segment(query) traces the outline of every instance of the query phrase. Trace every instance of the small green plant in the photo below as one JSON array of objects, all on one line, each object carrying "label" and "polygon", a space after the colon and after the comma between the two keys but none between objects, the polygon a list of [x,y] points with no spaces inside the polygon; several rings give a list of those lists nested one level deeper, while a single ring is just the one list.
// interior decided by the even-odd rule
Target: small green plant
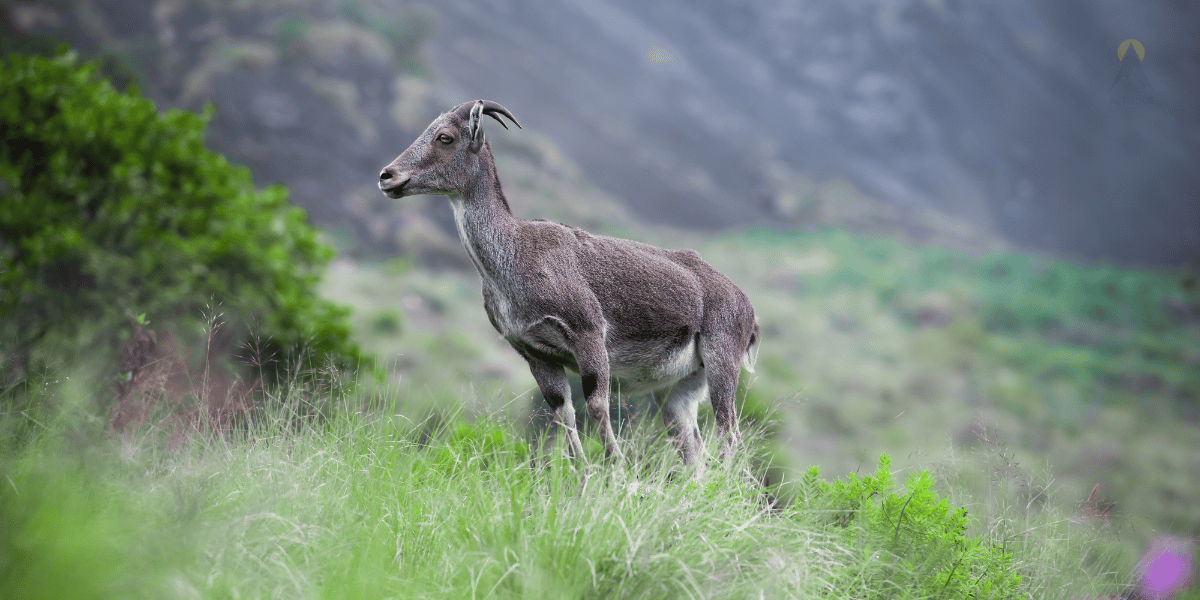
[{"label": "small green plant", "polygon": [[402,319],[399,313],[394,310],[385,310],[376,315],[371,324],[371,328],[375,333],[383,335],[396,335],[400,333],[402,329]]},{"label": "small green plant", "polygon": [[857,553],[883,559],[871,563],[871,570],[855,574],[856,578],[878,580],[872,587],[883,592],[870,598],[1007,598],[1017,596],[1021,578],[1013,568],[1011,553],[976,536],[967,536],[968,520],[965,508],[951,509],[948,498],[939,499],[932,490],[934,482],[927,470],[910,475],[901,494],[894,492],[890,457],[881,454],[875,474],[861,477],[851,473],[846,479],[830,483],[820,480],[817,467],[810,468],[800,482],[800,505],[807,510],[815,510],[825,515],[826,527],[845,529],[847,541]]},{"label": "small green plant", "polygon": [[508,431],[487,420],[480,420],[473,424],[461,423],[432,451],[429,466],[449,474],[464,473],[468,474],[486,471],[495,464],[519,464],[529,456],[530,452],[528,444],[516,438]]}]

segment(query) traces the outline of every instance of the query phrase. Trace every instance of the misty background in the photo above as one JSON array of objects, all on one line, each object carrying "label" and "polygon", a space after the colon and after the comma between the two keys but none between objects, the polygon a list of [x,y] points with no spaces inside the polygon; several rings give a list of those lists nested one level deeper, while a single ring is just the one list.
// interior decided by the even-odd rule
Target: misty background
[{"label": "misty background", "polygon": [[[284,182],[320,224],[342,223],[384,251],[408,250],[437,263],[449,252],[413,247],[413,235],[366,231],[392,208],[377,206],[374,176],[439,112],[470,98],[489,98],[507,106],[529,130],[539,133],[639,223],[705,231],[754,227],[795,230],[829,223],[899,234],[916,241],[1000,242],[1090,260],[1165,267],[1200,263],[1200,11],[1188,1],[963,2],[950,0],[637,2],[623,0],[511,1],[415,3],[390,0],[213,2],[92,0],[88,2],[4,2],[10,48],[65,39],[88,53],[105,55],[163,107],[217,107],[211,128],[213,148],[252,168],[260,183]],[[438,228],[456,242],[448,213],[435,205],[422,218],[391,216],[393,230]],[[861,207],[820,207],[812,190],[831,180],[853,187]],[[1132,37],[1146,50],[1118,57],[1119,45]],[[1136,58],[1138,77],[1120,77]]]}]

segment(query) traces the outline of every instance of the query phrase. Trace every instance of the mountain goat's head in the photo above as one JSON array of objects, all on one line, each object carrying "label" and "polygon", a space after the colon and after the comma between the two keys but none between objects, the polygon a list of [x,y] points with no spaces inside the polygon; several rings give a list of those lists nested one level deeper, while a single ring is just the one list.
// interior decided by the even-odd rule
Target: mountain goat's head
[{"label": "mountain goat's head", "polygon": [[480,152],[487,147],[481,122],[483,114],[490,116],[507,128],[500,116],[506,117],[516,125],[520,126],[508,110],[493,101],[479,100],[462,104],[435,119],[421,135],[393,161],[382,170],[378,184],[381,191],[390,198],[421,194],[459,195],[472,182],[471,174],[479,172],[481,168],[495,169],[489,152]]}]

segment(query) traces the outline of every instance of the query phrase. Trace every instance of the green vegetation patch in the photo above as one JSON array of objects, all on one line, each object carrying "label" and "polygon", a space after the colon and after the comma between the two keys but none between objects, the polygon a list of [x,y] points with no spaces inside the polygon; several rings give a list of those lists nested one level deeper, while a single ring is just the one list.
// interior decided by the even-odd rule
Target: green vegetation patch
[{"label": "green vegetation patch", "polygon": [[870,564],[871,569],[856,573],[854,577],[882,590],[892,588],[892,593],[880,597],[959,598],[999,598],[1018,597],[1021,578],[1014,566],[1012,552],[990,540],[969,534],[966,508],[951,508],[947,498],[938,499],[933,490],[934,481],[927,470],[909,475],[902,494],[894,492],[889,456],[881,455],[875,475],[860,477],[854,474],[831,483],[820,480],[817,467],[810,468],[800,482],[801,506],[824,514],[825,524],[846,529],[845,536],[862,555],[887,558]]},{"label": "green vegetation patch", "polygon": [[946,328],[960,350],[969,350],[992,365],[1016,368],[1048,387],[1060,381],[1070,385],[1080,397],[1103,403],[1121,397],[1123,392],[1157,392],[1193,405],[1200,396],[1200,353],[1196,350],[1200,335],[1200,279],[1190,271],[1163,272],[1106,265],[1087,265],[1021,251],[974,254],[947,248],[914,248],[891,238],[855,236],[835,229],[806,234],[752,233],[734,237],[765,253],[786,245],[790,252],[820,253],[825,263],[796,277],[795,288],[799,297],[834,297],[842,290],[872,290],[879,305],[895,312],[913,328]]},{"label": "green vegetation patch", "polygon": [[289,204],[287,189],[279,185],[255,190],[249,170],[235,166],[205,147],[205,125],[212,108],[202,115],[176,110],[161,113],[135,90],[122,94],[94,75],[95,65],[79,65],[73,54],[63,53],[53,58],[9,55],[0,66],[0,210],[0,345],[0,354],[19,371],[40,361],[63,364],[97,349],[112,352],[128,339],[131,317],[144,314],[155,327],[170,322],[183,332],[195,332],[204,312],[223,312],[229,348],[237,348],[252,332],[259,340],[259,360],[270,365],[290,365],[306,350],[319,363],[352,368],[362,356],[349,337],[347,311],[317,297],[313,290],[332,253],[309,223],[304,211]]}]

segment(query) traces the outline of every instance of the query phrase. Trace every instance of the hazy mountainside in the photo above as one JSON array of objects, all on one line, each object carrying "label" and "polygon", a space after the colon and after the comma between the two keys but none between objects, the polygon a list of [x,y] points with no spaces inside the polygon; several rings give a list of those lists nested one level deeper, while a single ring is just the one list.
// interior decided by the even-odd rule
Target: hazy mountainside
[{"label": "hazy mountainside", "polygon": [[[519,210],[525,193],[533,209],[522,216],[550,216],[586,226],[572,211],[620,222],[618,204],[654,224],[701,229],[753,225],[804,229],[825,223],[960,244],[996,237],[1076,255],[1164,265],[1200,261],[1200,89],[1197,15],[1180,2],[1143,3],[1132,9],[1110,0],[1045,4],[1004,2],[708,2],[597,0],[410,3],[397,0],[249,0],[240,2],[79,0],[4,4],[6,49],[29,46],[34,39],[66,39],[90,53],[102,53],[165,106],[217,105],[211,129],[214,148],[251,167],[260,183],[283,182],[320,223],[379,251],[413,253],[432,263],[454,262],[454,228],[440,203],[385,203],[372,186],[376,172],[439,112],[467,98],[486,97],[508,106],[527,128],[505,138],[520,146],[508,158],[541,173],[548,164],[579,165],[571,185],[551,192],[508,182]],[[1117,60],[1117,46],[1129,37],[1145,45]]]},{"label": "hazy mountainside", "polygon": [[[430,10],[419,5],[392,12],[362,2],[263,0],[225,4],[199,0],[145,1],[86,0],[77,2],[0,4],[0,50],[48,52],[65,40],[88,58],[100,57],[103,74],[121,85],[135,84],[161,107],[200,110],[210,102],[214,109],[208,129],[210,147],[251,168],[259,185],[282,183],[290,188],[292,201],[308,209],[311,218],[338,239],[338,246],[352,254],[407,255],[424,265],[471,268],[463,254],[445,201],[418,198],[397,202],[382,197],[375,185],[380,168],[402,151],[437,114],[462,100],[442,97],[430,81],[429,66],[422,47],[440,19]],[[629,221],[616,199],[596,189],[548,139],[529,128],[506,138],[503,131],[491,132],[515,208],[525,216],[549,217],[592,228],[621,226]],[[560,190],[570,190],[575,203],[556,202]]]},{"label": "hazy mountainside", "polygon": [[[1200,41],[1196,34],[1197,15],[1186,2],[1124,3],[1110,1],[1053,3],[916,1],[806,2],[576,0],[551,4],[514,1],[439,3],[444,24],[433,37],[431,57],[439,74],[470,97],[485,92],[519,107],[538,106],[531,119],[550,132],[602,187],[626,199],[633,209],[656,221],[697,227],[803,219],[803,210],[788,195],[788,177],[800,171],[820,180],[843,177],[902,210],[937,208],[1020,243],[1087,256],[1157,263],[1196,262],[1200,254],[1200,93]],[[1153,89],[1123,94],[1112,85],[1120,67],[1118,44],[1133,37],[1145,44],[1144,70]]]}]

